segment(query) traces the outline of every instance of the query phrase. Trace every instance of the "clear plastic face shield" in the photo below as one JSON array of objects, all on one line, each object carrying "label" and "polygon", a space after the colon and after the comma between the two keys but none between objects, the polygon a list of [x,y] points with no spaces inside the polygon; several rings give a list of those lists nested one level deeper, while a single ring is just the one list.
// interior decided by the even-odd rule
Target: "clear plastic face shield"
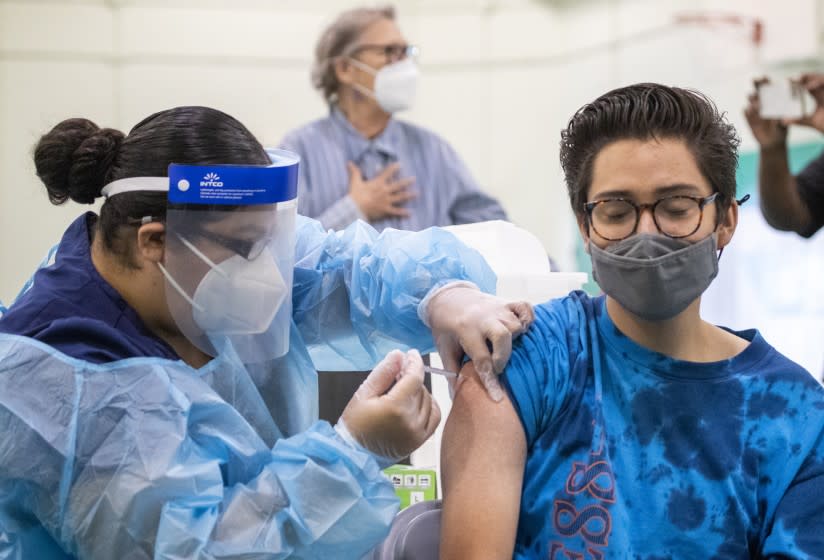
[{"label": "clear plastic face shield", "polygon": [[[258,363],[282,356],[288,352],[292,307],[292,289],[295,243],[296,198],[299,156],[285,150],[266,150],[272,162],[270,166],[216,165],[170,165],[165,187],[168,191],[164,260],[159,266],[165,278],[165,295],[170,314],[183,335],[200,350],[215,357],[228,342],[244,363]],[[158,178],[132,178],[112,183],[147,181]]]},{"label": "clear plastic face shield", "polygon": [[283,356],[289,349],[289,333],[292,311],[292,288],[294,257],[298,155],[280,150],[268,150],[272,164],[268,166],[209,166],[171,165],[169,169],[169,208],[167,212],[165,257],[166,297],[170,313],[181,331],[197,348],[213,357],[228,340],[243,362],[256,363]]}]

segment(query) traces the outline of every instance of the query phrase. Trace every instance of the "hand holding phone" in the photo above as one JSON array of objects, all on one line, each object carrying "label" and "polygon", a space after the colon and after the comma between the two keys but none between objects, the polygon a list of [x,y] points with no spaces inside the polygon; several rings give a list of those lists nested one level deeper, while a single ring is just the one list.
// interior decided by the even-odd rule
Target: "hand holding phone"
[{"label": "hand holding phone", "polygon": [[811,105],[808,101],[804,88],[798,80],[792,79],[781,79],[773,81],[764,81],[758,84],[757,89],[760,107],[759,115],[762,119],[791,120],[802,119],[810,113]]}]

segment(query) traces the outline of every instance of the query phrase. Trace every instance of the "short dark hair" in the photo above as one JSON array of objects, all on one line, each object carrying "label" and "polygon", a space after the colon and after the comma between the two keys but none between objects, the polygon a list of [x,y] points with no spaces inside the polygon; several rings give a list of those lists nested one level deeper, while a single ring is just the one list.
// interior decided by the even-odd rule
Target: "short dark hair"
[{"label": "short dark hair", "polygon": [[[232,164],[265,165],[270,161],[262,145],[243,124],[223,112],[206,107],[184,106],[155,113],[134,126],[127,136],[112,128],[100,128],[92,121],[82,118],[65,119],[40,138],[34,150],[34,159],[37,175],[45,185],[52,204],[61,204],[70,199],[81,204],[92,204],[101,194],[101,190],[107,183],[127,177],[167,176],[170,163],[195,164]],[[121,257],[124,265],[131,261],[131,243],[124,243],[123,230],[145,216],[165,219],[168,198],[164,192],[127,192],[106,200],[101,208],[95,234],[101,234],[104,248]]]},{"label": "short dark hair", "polygon": [[593,164],[596,156],[605,146],[617,140],[667,138],[684,140],[693,155],[702,174],[721,195],[721,207],[726,207],[734,200],[736,189],[737,150],[740,140],[734,128],[710,99],[698,91],[649,83],[641,83],[616,89],[604,94],[578,110],[561,133],[560,163],[564,172],[571,205],[579,219],[585,215],[584,205],[591,185]]}]

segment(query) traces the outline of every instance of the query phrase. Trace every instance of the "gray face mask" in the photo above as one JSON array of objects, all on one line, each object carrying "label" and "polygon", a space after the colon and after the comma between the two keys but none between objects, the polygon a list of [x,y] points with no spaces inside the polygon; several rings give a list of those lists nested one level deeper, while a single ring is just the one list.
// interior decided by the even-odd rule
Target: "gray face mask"
[{"label": "gray face mask", "polygon": [[656,321],[669,319],[679,314],[706,290],[718,272],[717,240],[715,233],[694,244],[656,234],[640,233],[602,249],[589,242],[594,277],[603,291],[629,311],[645,320]]}]

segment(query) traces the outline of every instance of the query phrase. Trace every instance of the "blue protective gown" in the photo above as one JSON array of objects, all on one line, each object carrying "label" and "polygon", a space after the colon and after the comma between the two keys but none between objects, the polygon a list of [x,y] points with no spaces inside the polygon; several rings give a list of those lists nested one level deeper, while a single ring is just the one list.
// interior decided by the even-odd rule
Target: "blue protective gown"
[{"label": "blue protective gown", "polygon": [[317,379],[311,358],[322,368],[370,368],[389,348],[411,346],[426,350],[432,347],[431,334],[418,318],[417,305],[430,289],[451,280],[468,279],[491,292],[496,278],[478,253],[460,244],[450,233],[435,229],[416,233],[387,230],[380,235],[361,221],[338,233],[324,232],[317,222],[300,217],[298,223],[290,351],[277,361],[251,366],[242,364],[230,347],[198,371],[183,363],[167,344],[153,335],[123,299],[92,267],[89,249],[89,228],[95,216],[88,214],[77,219],[64,233],[53,264],[36,272],[32,285],[0,320],[0,559],[130,558],[358,558],[383,538],[398,506],[391,484],[382,475],[374,455],[346,444],[326,422],[317,422]]}]

